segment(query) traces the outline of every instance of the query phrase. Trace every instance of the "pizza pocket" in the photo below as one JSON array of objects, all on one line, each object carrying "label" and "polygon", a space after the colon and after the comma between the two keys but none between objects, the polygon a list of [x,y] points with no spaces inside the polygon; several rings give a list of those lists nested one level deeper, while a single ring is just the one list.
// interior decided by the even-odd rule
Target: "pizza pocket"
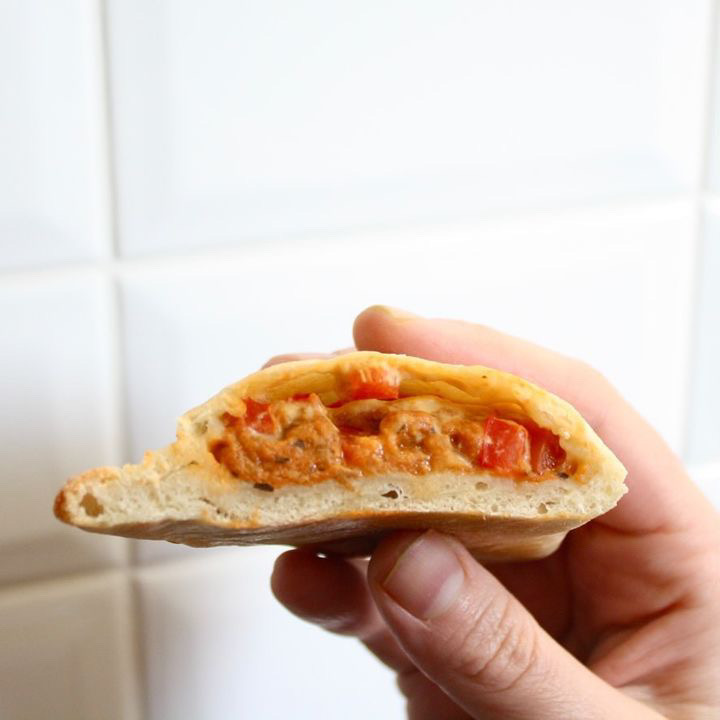
[{"label": "pizza pocket", "polygon": [[159,451],[146,453],[141,464],[93,469],[70,479],[55,499],[55,516],[84,530],[139,538],[162,539],[194,546],[272,544],[306,545],[349,554],[367,554],[383,534],[395,529],[435,529],[455,535],[481,560],[528,559],[553,553],[568,531],[611,509],[625,492],[625,469],[576,410],[565,401],[518,377],[486,367],[449,365],[411,357],[357,351],[330,359],[290,362],[268,368],[239,381],[179,419],[176,442]]}]

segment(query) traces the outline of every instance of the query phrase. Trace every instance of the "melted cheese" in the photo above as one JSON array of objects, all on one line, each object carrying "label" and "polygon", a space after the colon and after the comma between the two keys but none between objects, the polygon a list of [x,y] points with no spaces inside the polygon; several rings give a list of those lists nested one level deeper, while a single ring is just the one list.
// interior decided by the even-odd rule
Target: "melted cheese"
[{"label": "melted cheese", "polygon": [[395,472],[423,475],[433,472],[478,473],[482,453],[486,420],[493,410],[481,405],[460,404],[434,396],[417,396],[388,401],[369,399],[352,401],[335,408],[325,407],[316,394],[300,399],[278,400],[266,406],[273,422],[258,426],[226,413],[221,420],[223,429],[210,444],[211,452],[234,476],[254,483],[261,489],[267,490],[289,484],[311,484],[329,479],[345,483],[351,478]]}]

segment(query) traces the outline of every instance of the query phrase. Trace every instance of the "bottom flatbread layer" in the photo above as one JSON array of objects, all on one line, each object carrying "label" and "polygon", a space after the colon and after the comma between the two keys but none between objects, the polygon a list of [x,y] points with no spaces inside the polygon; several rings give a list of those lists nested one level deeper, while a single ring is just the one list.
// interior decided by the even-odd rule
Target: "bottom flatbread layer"
[{"label": "bottom flatbread layer", "polygon": [[306,487],[287,487],[268,492],[244,483],[223,481],[190,467],[173,467],[171,460],[155,454],[152,464],[119,468],[99,468],[78,478],[57,497],[56,512],[61,519],[72,518],[74,523],[90,531],[141,538],[160,539],[196,546],[268,544],[309,545],[346,554],[368,554],[383,535],[397,529],[436,529],[456,536],[481,560],[529,559],[546,556],[556,549],[567,532],[612,507],[624,488],[598,477],[584,486],[558,481],[522,482],[489,474],[416,476],[409,474],[363,478],[346,487],[332,480]]}]

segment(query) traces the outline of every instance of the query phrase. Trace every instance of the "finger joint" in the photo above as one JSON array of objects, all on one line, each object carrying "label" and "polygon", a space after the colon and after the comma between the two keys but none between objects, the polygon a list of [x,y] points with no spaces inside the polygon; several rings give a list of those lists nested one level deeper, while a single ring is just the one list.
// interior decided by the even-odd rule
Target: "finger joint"
[{"label": "finger joint", "polygon": [[529,618],[519,617],[511,599],[503,598],[481,613],[461,639],[454,663],[456,672],[489,692],[507,692],[527,679],[537,666],[538,656],[538,635]]}]

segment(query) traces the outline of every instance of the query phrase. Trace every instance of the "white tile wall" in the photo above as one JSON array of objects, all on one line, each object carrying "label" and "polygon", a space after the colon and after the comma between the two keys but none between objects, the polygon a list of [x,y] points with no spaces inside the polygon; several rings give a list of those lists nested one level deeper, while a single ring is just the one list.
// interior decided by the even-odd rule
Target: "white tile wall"
[{"label": "white tile wall", "polygon": [[85,535],[59,524],[52,515],[52,498],[67,476],[96,465],[112,463],[119,459],[113,446],[113,420],[107,411],[113,409],[112,384],[107,281],[98,274],[82,272],[56,278],[44,276],[36,280],[6,279],[0,286],[0,315],[3,319],[0,370],[3,386],[0,420],[0,467],[4,468],[0,490],[0,584],[122,563],[124,556],[124,540]]},{"label": "white tile wall", "polygon": [[99,3],[94,0],[7,0],[0,4],[0,268],[100,257],[109,248],[105,117],[102,102],[102,51],[100,41]]},{"label": "white tile wall", "polygon": [[277,548],[242,548],[227,556],[199,562],[192,561],[139,571],[138,576],[140,606],[143,617],[143,650],[149,688],[148,720],[180,720],[273,719],[339,717],[362,720],[368,717],[401,717],[403,703],[395,687],[393,674],[367,653],[362,652],[354,640],[325,633],[295,619],[274,600],[268,583]]},{"label": "white tile wall", "polygon": [[691,413],[689,418],[687,452],[689,460],[694,463],[707,462],[720,462],[720,421],[716,411],[720,403],[720,284],[717,280],[720,276],[720,206],[714,199],[705,214],[704,221],[701,261],[698,265],[696,292],[698,303],[698,312],[695,319],[694,338],[694,359],[691,378]]},{"label": "white tile wall", "polygon": [[133,630],[129,623],[130,609],[127,581],[118,574],[102,574],[95,578],[39,584],[31,588],[0,592],[0,717],[10,720],[130,720],[139,718],[137,686],[133,664]]},{"label": "white tile wall", "polygon": [[690,462],[693,477],[720,508],[720,431],[715,418],[720,317],[719,183],[720,101],[716,23],[720,13],[713,0],[605,0],[386,2],[167,0],[8,0],[0,5],[0,464],[0,715],[11,720],[107,718],[129,720],[402,716],[403,703],[389,674],[351,640],[327,635],[291,617],[271,598],[267,581],[277,548],[194,550],[162,543],[129,543],[64,528],[51,515],[52,496],[67,475],[93,465],[138,459],[143,450],[171,441],[177,415],[278,352],[324,350],[349,345],[352,316],[365,305],[381,301],[426,313],[478,320],[584,358],[604,371]]},{"label": "white tile wall", "polygon": [[456,0],[442,3],[393,0],[235,2],[222,0],[208,2],[109,0],[113,89],[116,106],[121,245],[128,254],[195,248],[304,230],[475,216],[484,211],[689,189],[698,182],[710,3],[706,0],[614,0],[523,2]]}]

